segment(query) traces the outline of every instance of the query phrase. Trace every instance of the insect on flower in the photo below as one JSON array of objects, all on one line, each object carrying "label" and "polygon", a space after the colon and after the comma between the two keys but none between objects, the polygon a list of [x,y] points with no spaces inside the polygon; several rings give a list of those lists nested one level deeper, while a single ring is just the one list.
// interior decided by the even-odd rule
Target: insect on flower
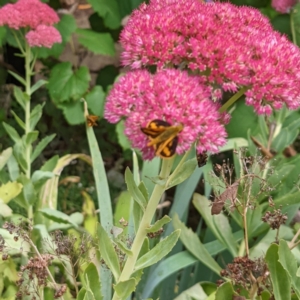
[{"label": "insect on flower", "polygon": [[96,125],[98,125],[96,121],[100,118],[99,117],[94,115],[88,115],[86,118],[87,123],[88,127],[98,126]]},{"label": "insect on flower", "polygon": [[178,142],[178,134],[183,128],[182,124],[174,126],[167,122],[159,119],[155,119],[148,123],[147,127],[141,129],[141,131],[149,137],[150,141],[146,146],[153,146],[155,150],[156,155],[162,158],[170,158],[175,155]]}]

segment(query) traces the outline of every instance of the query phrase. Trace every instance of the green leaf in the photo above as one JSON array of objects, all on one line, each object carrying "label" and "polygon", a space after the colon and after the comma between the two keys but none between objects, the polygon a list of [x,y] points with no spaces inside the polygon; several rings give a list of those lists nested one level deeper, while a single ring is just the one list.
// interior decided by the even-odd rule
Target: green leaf
[{"label": "green leaf", "polygon": [[89,50],[94,53],[97,54],[113,56],[115,55],[115,51],[114,42],[110,34],[108,33],[100,33],[93,31],[89,29],[77,29],[76,32],[79,36],[78,41]]},{"label": "green leaf", "polygon": [[94,299],[99,300],[103,299],[103,295],[101,293],[101,287],[99,275],[96,267],[91,261],[84,272],[84,276],[86,283],[86,290],[92,292]]},{"label": "green leaf", "polygon": [[125,281],[117,282],[119,283],[115,285],[114,288],[117,294],[121,299],[125,299],[130,296],[133,291],[135,290],[136,284],[137,284],[135,279],[133,278],[131,278]]},{"label": "green leaf", "polygon": [[3,126],[5,130],[12,140],[16,143],[20,141],[21,140],[20,136],[16,130],[11,126],[8,124],[4,122],[2,122]]},{"label": "green leaf", "polygon": [[120,240],[115,240],[115,242],[121,251],[125,253],[128,256],[132,256],[133,254],[131,250],[127,248],[127,246]]},{"label": "green leaf", "polygon": [[2,169],[8,161],[12,154],[12,148],[10,147],[6,149],[1,152],[0,157],[0,170],[2,170]]},{"label": "green leaf", "polygon": [[204,291],[200,283],[198,283],[196,284],[182,292],[179,296],[178,296],[173,300],[207,300],[207,295]]},{"label": "green leaf", "polygon": [[140,191],[135,182],[132,174],[129,168],[127,167],[125,171],[125,181],[127,185],[127,188],[130,193],[132,197],[140,206],[144,212],[147,205],[147,198],[146,200],[142,192]]},{"label": "green leaf", "polygon": [[44,102],[41,106],[41,104],[36,105],[33,109],[30,114],[30,130],[33,131],[36,125],[40,119],[42,115],[42,111],[45,104]]},{"label": "green leaf", "polygon": [[23,129],[25,130],[25,124],[12,109],[11,112],[19,126]]},{"label": "green leaf", "polygon": [[57,134],[52,134],[52,135],[44,137],[37,145],[34,150],[31,157],[31,162],[33,162],[40,154],[46,147],[54,138],[56,135]]},{"label": "green leaf", "polygon": [[8,69],[8,73],[11,75],[24,86],[26,86],[26,82],[25,82],[24,78],[23,78],[14,72],[9,70]]},{"label": "green leaf", "polygon": [[0,28],[0,43],[1,47],[5,42],[6,36],[6,28],[2,26]]},{"label": "green leaf", "polygon": [[282,128],[280,132],[275,138],[272,143],[272,150],[273,148],[276,152],[280,152],[283,151],[286,147],[288,145],[292,144],[298,136],[299,130],[289,130],[289,128]]},{"label": "green leaf", "polygon": [[42,166],[40,170],[43,171],[48,171],[52,172],[56,166],[58,162],[59,158],[59,156],[57,155],[55,155],[45,162],[43,166]]},{"label": "green leaf", "polygon": [[288,274],[278,260],[279,259],[278,250],[278,245],[274,244],[272,244],[267,251],[265,259],[269,270],[270,272],[270,277],[272,282],[274,297],[277,300],[284,300],[291,299],[291,285]]},{"label": "green leaf", "polygon": [[296,276],[298,266],[297,261],[295,257],[292,253],[286,241],[281,239],[279,245],[279,253],[278,251],[279,257],[279,261],[288,274],[291,281],[292,286],[295,292],[299,299],[300,299],[300,278]]},{"label": "green leaf", "polygon": [[27,167],[26,154],[26,149],[22,140],[20,140],[14,145],[13,150],[13,152],[14,156],[19,164],[25,173],[27,171]]},{"label": "green leaf", "polygon": [[[55,43],[51,48],[39,47],[36,52],[36,55],[40,58],[46,58],[50,56],[57,58],[61,55],[66,45],[69,41],[73,32],[75,31],[77,27],[75,19],[72,14],[62,14],[64,15],[60,16],[60,20],[58,24],[55,24],[56,29],[57,28],[61,35],[62,39],[62,43]],[[64,54],[67,55],[69,54]]]},{"label": "green leaf", "polygon": [[37,199],[34,187],[32,181],[29,179],[23,174],[22,173],[18,179],[18,182],[22,183],[23,187],[22,193],[25,201],[27,202],[25,203],[32,205]]},{"label": "green leaf", "polygon": [[69,216],[66,214],[57,210],[49,208],[43,208],[39,210],[44,216],[53,221],[59,223],[70,224],[77,228],[78,226],[76,223],[71,220],[70,216]]},{"label": "green leaf", "polygon": [[87,121],[86,120],[82,112],[83,108],[83,105],[81,101],[79,100],[75,100],[77,101],[68,102],[59,104],[58,107],[63,110],[63,113],[67,121],[70,125],[74,125],[83,124]]},{"label": "green leaf", "polygon": [[12,216],[12,209],[6,204],[2,201],[1,196],[0,194],[0,216],[4,217],[5,218]]},{"label": "green leaf", "polygon": [[90,76],[88,68],[83,66],[74,71],[72,69],[72,64],[68,62],[64,62],[56,65],[51,71],[48,86],[49,92],[51,97],[53,101],[57,104],[64,102],[69,102],[72,100],[78,100],[87,90],[89,86]]},{"label": "green leaf", "polygon": [[17,196],[22,190],[23,187],[21,183],[15,182],[8,182],[6,183],[1,185],[0,188],[0,200],[1,200],[6,204],[11,200]]},{"label": "green leaf", "polygon": [[13,90],[14,88],[14,95],[17,101],[21,107],[25,110],[26,105],[26,101],[28,101],[28,99],[26,99],[24,94],[20,88],[15,85],[14,84]]},{"label": "green leaf", "polygon": [[12,181],[16,181],[20,174],[19,166],[14,156],[15,155],[11,155],[8,161],[7,165],[10,178]]},{"label": "green leaf", "polygon": [[117,255],[114,249],[114,247],[111,240],[108,235],[104,229],[101,225],[102,224],[98,224],[98,228],[97,233],[98,231],[99,244],[99,248],[101,257],[102,257],[109,268],[113,274],[116,281],[117,281],[119,277],[121,272],[120,269],[120,263]]},{"label": "green leaf", "polygon": [[148,228],[146,230],[147,233],[154,233],[156,232],[164,226],[162,225],[164,225],[170,222],[171,220],[172,219],[168,216],[166,214],[163,218],[155,222],[155,224],[154,224]]},{"label": "green leaf", "polygon": [[168,189],[181,183],[191,176],[192,172],[193,173],[197,166],[197,159],[195,158],[189,160],[184,162],[178,169],[176,168],[174,172],[171,175],[167,183],[166,189]]},{"label": "green leaf", "polygon": [[134,270],[135,271],[140,270],[138,269],[143,269],[156,263],[159,261],[169,253],[173,248],[177,242],[180,235],[180,230],[175,230],[174,232],[169,235],[169,236],[162,240],[153,248],[147,253],[137,260]]},{"label": "green leaf", "polygon": [[186,248],[205,265],[214,272],[219,275],[221,270],[221,268],[201,242],[196,234],[190,229],[189,229],[181,222],[176,214],[173,218],[173,222],[174,228],[179,229],[181,230],[181,234],[180,239]]},{"label": "green leaf", "polygon": [[93,88],[86,96],[86,101],[88,105],[89,109],[92,113],[93,114],[98,116],[103,117],[104,108],[105,98],[105,94],[101,86],[97,85],[93,87]]},{"label": "green leaf", "polygon": [[215,236],[220,242],[224,244],[234,257],[237,256],[237,244],[234,239],[228,220],[223,214],[216,215],[212,215],[210,207],[210,201],[205,197],[195,193],[193,197],[193,203],[196,208],[199,212],[205,221],[206,225],[210,228]]},{"label": "green leaf", "polygon": [[300,30],[299,32],[300,24],[300,3],[297,3],[293,8],[291,11],[290,17],[291,19],[290,24],[293,34],[293,39],[296,45],[300,46]]},{"label": "green leaf", "polygon": [[32,132],[28,132],[25,137],[25,142],[27,145],[28,146],[32,144],[38,137],[39,133],[38,131],[30,131]]},{"label": "green leaf", "polygon": [[120,27],[121,19],[119,11],[118,4],[116,0],[89,0],[88,2],[92,5],[93,9],[102,17],[106,26],[112,29],[116,29],[116,28]]},{"label": "green leaf", "polygon": [[120,146],[121,146],[123,150],[126,150],[131,148],[131,144],[127,137],[124,133],[124,122],[122,119],[116,126],[116,131],[118,139],[118,142]]},{"label": "green leaf", "polygon": [[31,88],[31,94],[32,94],[42,86],[48,83],[48,81],[41,79],[37,81]]},{"label": "green leaf", "polygon": [[220,286],[218,288],[216,292],[216,295],[215,300],[226,300],[233,299],[234,293],[232,285],[230,282],[225,282],[227,283],[224,283]]},{"label": "green leaf", "polygon": [[54,176],[54,173],[48,171],[36,170],[38,171],[34,171],[34,172],[31,179],[36,189],[39,187],[40,188],[46,181]]}]

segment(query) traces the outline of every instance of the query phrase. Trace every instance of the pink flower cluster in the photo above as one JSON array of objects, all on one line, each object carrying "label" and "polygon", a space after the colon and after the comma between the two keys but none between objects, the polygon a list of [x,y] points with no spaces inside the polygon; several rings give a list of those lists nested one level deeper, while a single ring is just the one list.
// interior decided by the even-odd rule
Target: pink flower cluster
[{"label": "pink flower cluster", "polygon": [[26,36],[27,41],[31,47],[36,46],[42,46],[46,47],[51,48],[53,44],[61,42],[61,36],[57,29],[52,26],[54,24],[58,22],[59,18],[55,11],[46,4],[43,3],[38,0],[20,0],[14,4],[7,4],[0,9],[0,26],[6,25],[11,28],[17,30],[21,28],[26,28],[30,29]]},{"label": "pink flower cluster", "polygon": [[277,11],[281,13],[288,13],[292,7],[296,4],[297,0],[272,0],[272,7]]},{"label": "pink flower cluster", "polygon": [[141,149],[144,159],[152,159],[155,155],[153,147],[147,147],[148,137],[141,131],[141,127],[146,127],[149,122],[155,119],[165,120],[172,125],[183,124],[183,130],[178,134],[179,140],[176,152],[181,154],[189,150],[192,144],[196,142],[196,147],[198,154],[207,151],[214,153],[218,151],[219,147],[225,144],[227,135],[223,123],[224,117],[218,111],[219,106],[210,100],[211,90],[198,76],[189,76],[187,72],[174,69],[159,70],[154,76],[145,70],[138,70],[130,72],[121,77],[109,94],[105,108],[105,118],[112,123],[117,123],[120,119],[125,118],[125,133],[132,143],[132,146]]},{"label": "pink flower cluster", "polygon": [[241,88],[246,88],[246,104],[254,106],[255,111],[260,114],[270,114],[273,109],[280,109],[284,103],[289,108],[294,109],[300,106],[300,50],[285,37],[273,30],[267,18],[262,15],[258,10],[248,7],[238,7],[229,3],[203,3],[197,0],[151,0],[149,5],[143,4],[132,14],[121,35],[121,42],[124,49],[122,60],[124,65],[129,65],[134,69],[155,65],[158,69],[173,67],[185,68],[203,76],[208,84],[219,90],[215,94],[222,96],[222,90],[235,92]]}]

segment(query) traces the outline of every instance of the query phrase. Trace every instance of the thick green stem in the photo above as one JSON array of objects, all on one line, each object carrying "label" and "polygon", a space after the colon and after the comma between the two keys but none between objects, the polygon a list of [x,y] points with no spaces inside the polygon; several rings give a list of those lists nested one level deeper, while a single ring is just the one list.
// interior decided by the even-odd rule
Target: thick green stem
[{"label": "thick green stem", "polygon": [[[28,44],[26,42],[25,49],[24,57],[25,61],[25,92],[28,97],[25,102],[26,102],[25,107],[25,135],[26,135],[31,131],[30,126],[30,112],[31,106],[30,108],[31,87],[31,74],[32,74],[30,62],[31,62],[31,50]],[[26,145],[26,164],[27,162],[26,176],[29,180],[31,177],[31,145]],[[29,219],[33,219],[33,209],[31,205],[30,204],[27,214]]]},{"label": "thick green stem", "polygon": [[244,87],[242,88],[235,94],[224,104],[223,105],[219,110],[220,113],[223,113],[224,112],[233,104],[244,94],[247,89],[248,88]]},{"label": "thick green stem", "polygon": [[[150,226],[158,204],[165,189],[165,185],[156,184],[153,191],[140,224],[136,236],[132,245],[131,250],[133,254],[127,258],[125,265],[117,283],[123,281],[129,280],[132,274],[142,246],[145,239],[147,235],[146,229]],[[163,179],[167,179],[171,171],[172,166],[174,161],[173,157],[172,159],[164,160],[163,159],[161,171],[159,177]],[[117,300],[121,299],[115,292],[112,300]]]}]

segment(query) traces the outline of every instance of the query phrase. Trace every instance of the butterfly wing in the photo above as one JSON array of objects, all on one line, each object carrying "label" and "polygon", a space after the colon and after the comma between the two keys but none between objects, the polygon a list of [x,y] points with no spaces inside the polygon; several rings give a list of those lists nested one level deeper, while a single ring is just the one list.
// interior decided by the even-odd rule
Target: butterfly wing
[{"label": "butterfly wing", "polygon": [[148,123],[147,127],[141,128],[141,131],[148,136],[153,139],[157,137],[163,132],[167,129],[166,128],[171,126],[169,123],[162,120],[161,120],[156,119]]},{"label": "butterfly wing", "polygon": [[206,165],[208,157],[208,154],[207,156],[206,152],[198,154],[197,153],[197,158],[198,166],[199,168],[205,165]]}]

